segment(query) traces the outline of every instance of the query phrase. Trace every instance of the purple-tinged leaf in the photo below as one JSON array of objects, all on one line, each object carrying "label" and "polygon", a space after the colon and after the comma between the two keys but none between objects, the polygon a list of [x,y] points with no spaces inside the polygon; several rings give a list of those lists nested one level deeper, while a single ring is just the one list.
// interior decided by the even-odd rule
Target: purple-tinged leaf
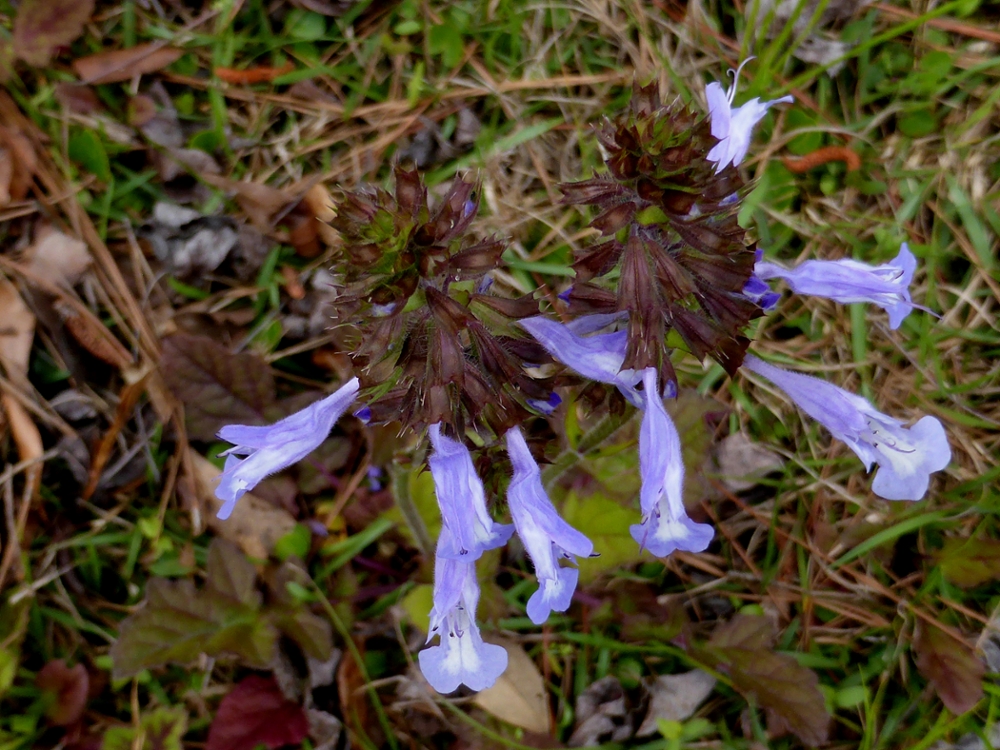
[{"label": "purple-tinged leaf", "polygon": [[196,440],[212,441],[221,427],[231,424],[261,424],[266,421],[265,412],[275,401],[275,387],[273,377],[267,363],[257,355],[248,353],[232,354],[216,341],[207,337],[184,334],[176,334],[164,340],[161,362],[164,379],[169,389],[184,403],[186,424],[189,437]]},{"label": "purple-tinged leaf", "polygon": [[273,677],[263,677],[251,675],[240,682],[222,701],[210,728],[205,750],[252,750],[262,744],[271,750],[286,745],[299,745],[309,732],[308,717],[301,706],[286,699]]},{"label": "purple-tinged leaf", "polygon": [[954,714],[961,715],[972,709],[983,697],[983,678],[985,667],[968,646],[938,628],[920,624],[914,644],[917,669],[932,685],[945,706]]},{"label": "purple-tinged leaf", "polygon": [[59,726],[66,726],[76,723],[82,716],[86,705],[89,688],[89,678],[86,668],[79,663],[70,669],[62,658],[48,662],[36,675],[36,685],[42,692],[44,696],[46,718],[53,724]]},{"label": "purple-tinged leaf", "polygon": [[14,24],[12,42],[14,50],[19,57],[32,66],[42,67],[48,64],[55,48],[69,44],[81,34],[94,9],[94,0],[24,0],[19,5]]},{"label": "purple-tinged leaf", "polygon": [[806,744],[819,745],[827,740],[830,720],[816,674],[811,670],[802,666],[790,655],[776,653],[772,650],[777,634],[774,625],[765,617],[740,614],[716,629],[706,645],[693,649],[698,658],[718,671],[728,675],[736,689],[746,696],[751,696],[767,713],[772,725],[778,725],[792,732]]}]

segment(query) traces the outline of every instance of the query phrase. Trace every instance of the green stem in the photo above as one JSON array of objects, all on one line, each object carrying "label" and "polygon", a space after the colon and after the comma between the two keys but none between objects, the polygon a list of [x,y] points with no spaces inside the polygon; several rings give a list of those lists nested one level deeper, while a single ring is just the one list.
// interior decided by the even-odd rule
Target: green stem
[{"label": "green stem", "polygon": [[[317,583],[310,578],[310,582],[330,620],[341,637],[355,662],[361,676],[365,683],[365,688],[377,716],[380,725],[386,735],[386,740],[391,750],[398,750],[395,734],[390,722],[375,688],[373,687],[362,656],[342,619]],[[370,748],[376,747],[366,735],[363,739]],[[364,731],[358,723],[359,730]]]},{"label": "green stem", "polygon": [[423,463],[423,450],[413,457],[410,469],[394,465],[390,469],[394,499],[422,555],[425,559],[432,555],[435,547],[429,532],[417,507],[413,501],[412,492],[412,483],[419,468]]}]

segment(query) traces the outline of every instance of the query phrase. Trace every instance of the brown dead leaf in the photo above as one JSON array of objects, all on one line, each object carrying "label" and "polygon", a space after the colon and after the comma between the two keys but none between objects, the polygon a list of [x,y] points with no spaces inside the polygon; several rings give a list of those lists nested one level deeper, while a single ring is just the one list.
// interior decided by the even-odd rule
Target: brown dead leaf
[{"label": "brown dead leaf", "polygon": [[35,327],[35,316],[26,305],[16,287],[9,281],[0,279],[0,361],[8,376],[16,380],[25,377],[27,373]]},{"label": "brown dead leaf", "polygon": [[[37,426],[24,406],[11,395],[4,393],[0,398],[0,402],[6,415],[11,434],[17,447],[19,459],[23,461],[29,461],[37,459],[42,456],[44,449],[41,435]],[[32,498],[37,490],[41,474],[41,466],[36,464],[28,470],[26,476],[27,480],[26,495]]]},{"label": "brown dead leaf", "polygon": [[339,235],[330,223],[335,217],[335,205],[332,197],[325,185],[317,183],[310,188],[303,197],[303,201],[315,215],[317,222],[317,230],[319,238],[327,247],[335,246],[339,241]]},{"label": "brown dead leaf", "polygon": [[195,477],[197,495],[204,509],[209,527],[219,536],[235,543],[250,557],[266,559],[274,548],[276,541],[296,527],[296,521],[288,511],[274,506],[250,493],[246,493],[237,504],[229,519],[222,521],[215,516],[223,502],[215,496],[214,491],[221,470],[205,458],[192,451],[191,456]]},{"label": "brown dead leaf", "polygon": [[108,50],[77,59],[72,64],[74,71],[85,84],[102,84],[115,82],[128,81],[138,76],[158,71],[170,65],[183,55],[183,51],[173,47],[161,46],[157,43],[145,43],[128,49]]},{"label": "brown dead leaf", "polygon": [[752,441],[744,433],[735,433],[723,439],[715,448],[715,456],[723,484],[732,492],[741,492],[752,488],[764,477],[773,472],[782,470],[785,461],[780,456],[763,445]]},{"label": "brown dead leaf", "polygon": [[11,202],[10,189],[13,177],[13,163],[9,152],[5,147],[0,147],[0,207],[6,206]]},{"label": "brown dead leaf", "polygon": [[94,0],[24,0],[19,5],[14,24],[12,42],[14,50],[21,59],[34,67],[43,67],[48,64],[55,48],[69,44],[81,34],[94,9]]},{"label": "brown dead leaf", "polygon": [[91,264],[92,259],[85,243],[47,225],[40,225],[36,231],[35,243],[24,252],[24,263],[32,273],[52,285],[69,288],[76,284]]},{"label": "brown dead leaf", "polygon": [[506,670],[492,687],[477,693],[473,700],[476,705],[503,721],[535,733],[546,734],[550,733],[550,715],[543,677],[534,662],[519,644],[508,639],[490,638],[488,642],[497,643],[508,651],[508,666]]},{"label": "brown dead leaf", "polygon": [[717,680],[705,671],[696,669],[688,672],[674,675],[660,675],[648,683],[650,702],[647,714],[635,736],[639,737],[650,736],[658,731],[659,720],[683,721],[689,718],[697,708],[711,693]]},{"label": "brown dead leaf", "polygon": [[204,181],[217,188],[233,194],[237,202],[255,227],[264,232],[271,231],[271,218],[296,198],[283,190],[259,183],[236,181],[212,175],[202,175]]},{"label": "brown dead leaf", "polygon": [[5,152],[0,156],[0,160],[7,161],[6,169],[10,175],[4,180],[0,180],[0,188],[5,188],[0,196],[0,207],[12,202],[18,202],[24,200],[30,190],[37,166],[37,157],[30,140],[22,133],[12,128],[0,126],[0,151]]}]

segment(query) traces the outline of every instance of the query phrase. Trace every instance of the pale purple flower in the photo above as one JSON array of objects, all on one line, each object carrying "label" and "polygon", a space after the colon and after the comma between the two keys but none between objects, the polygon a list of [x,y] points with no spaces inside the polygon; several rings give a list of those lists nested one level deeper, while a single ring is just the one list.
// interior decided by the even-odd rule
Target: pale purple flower
[{"label": "pale purple flower", "polygon": [[676,550],[695,552],[705,551],[714,536],[714,530],[710,525],[693,522],[686,512],[683,501],[684,468],[680,438],[676,428],[666,411],[659,393],[657,373],[652,367],[641,372],[646,402],[640,433],[640,473],[642,481],[640,496],[642,523],[630,527],[631,535],[640,545],[659,557],[666,557]]},{"label": "pale purple flower", "polygon": [[[771,311],[777,304],[780,299],[780,294],[773,292],[768,284],[755,273],[753,273],[744,286],[742,291],[743,295],[756,304],[764,311]],[[758,248],[755,253],[755,263],[760,263],[763,257],[763,250]]]},{"label": "pale purple flower", "polygon": [[871,487],[874,493],[888,500],[920,500],[927,492],[930,474],[944,469],[951,461],[951,449],[940,421],[932,416],[924,416],[911,427],[903,427],[902,422],[878,411],[865,399],[818,378],[778,368],[748,354],[744,360],[744,366],[765,378],[784,391],[795,404],[850,447],[870,471],[874,464],[880,466]]},{"label": "pale purple flower", "polygon": [[428,460],[443,521],[450,533],[441,535],[437,551],[438,557],[472,562],[480,557],[483,551],[504,546],[514,531],[513,525],[495,523],[487,510],[483,485],[476,473],[469,450],[460,442],[441,434],[441,424],[430,425],[429,434],[434,451]]},{"label": "pale purple flower", "polygon": [[560,518],[542,484],[540,470],[535,462],[519,429],[515,426],[506,433],[507,450],[514,470],[507,497],[516,530],[533,562],[540,588],[528,600],[527,615],[538,626],[546,621],[551,611],[562,612],[568,610],[578,579],[579,571],[574,567],[561,567],[558,560],[562,557],[574,562],[574,556],[587,557],[593,553],[593,544],[587,537]]},{"label": "pale purple flower", "polygon": [[909,288],[916,266],[916,259],[904,241],[896,258],[877,267],[850,258],[833,261],[809,260],[792,269],[786,269],[772,262],[760,261],[755,264],[755,275],[762,279],[783,278],[795,293],[827,298],[842,304],[857,303],[870,303],[882,307],[889,315],[890,328],[896,330],[913,309]]},{"label": "pale purple flower", "polygon": [[707,84],[706,90],[712,135],[720,141],[708,152],[707,159],[716,163],[716,173],[720,172],[730,164],[737,166],[741,163],[747,152],[751,141],[753,128],[763,118],[770,107],[779,103],[794,102],[794,97],[786,96],[776,100],[761,102],[759,98],[753,98],[738,108],[732,106],[737,86],[738,69],[734,78],[733,86],[726,93],[718,82]]},{"label": "pale purple flower", "polygon": [[227,457],[215,495],[225,502],[217,514],[220,519],[228,519],[241,496],[269,475],[279,471],[302,459],[320,445],[326,438],[333,426],[354,400],[359,390],[358,378],[353,378],[332,394],[269,426],[226,425],[218,433],[218,437],[235,445],[222,454]]},{"label": "pale purple flower", "polygon": [[440,556],[442,547],[454,547],[449,530],[445,527],[441,532],[435,564],[435,576],[428,642],[436,635],[440,637],[439,645],[425,649],[418,654],[418,660],[422,673],[433,688],[442,694],[451,693],[463,684],[476,691],[491,687],[507,667],[508,655],[502,646],[484,643],[474,618],[480,593],[472,560],[456,560]]},{"label": "pale purple flower", "polygon": [[642,397],[635,387],[642,377],[632,369],[621,370],[625,357],[628,333],[624,330],[608,333],[578,334],[605,327],[620,316],[614,315],[594,315],[578,319],[573,324],[565,325],[541,316],[524,319],[519,322],[549,354],[584,377],[616,386],[631,403],[637,406],[642,403]]}]

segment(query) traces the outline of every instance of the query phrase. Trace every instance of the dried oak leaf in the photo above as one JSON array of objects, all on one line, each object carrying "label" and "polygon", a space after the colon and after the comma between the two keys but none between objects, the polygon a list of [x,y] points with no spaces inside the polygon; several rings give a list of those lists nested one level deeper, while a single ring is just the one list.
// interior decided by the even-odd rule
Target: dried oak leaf
[{"label": "dried oak leaf", "polygon": [[126,49],[108,50],[77,59],[72,64],[74,71],[83,82],[89,84],[103,84],[130,80],[137,76],[158,71],[170,65],[183,55],[182,50],[157,43],[145,43]]},{"label": "dried oak leaf", "polygon": [[19,57],[30,65],[40,67],[47,65],[56,47],[67,45],[81,34],[94,9],[94,0],[24,0],[19,6],[14,23],[12,42],[14,50]]},{"label": "dried oak leaf", "polygon": [[42,692],[45,697],[45,715],[51,723],[57,726],[68,726],[78,721],[83,714],[87,700],[89,688],[89,677],[85,667],[79,663],[70,669],[63,659],[56,659],[45,664],[36,676],[36,685]]},{"label": "dried oak leaf", "polygon": [[954,714],[961,715],[972,709],[984,695],[982,682],[985,667],[968,646],[938,628],[922,625],[917,632],[914,644],[917,669],[932,685],[946,707]]},{"label": "dried oak leaf", "polygon": [[301,706],[286,700],[274,678],[251,675],[239,683],[222,701],[210,728],[205,750],[252,750],[261,744],[271,749],[287,745],[298,745],[309,733],[309,723],[307,715]]},{"label": "dried oak leaf", "polygon": [[196,440],[213,440],[217,431],[226,424],[260,424],[266,420],[265,411],[275,402],[275,386],[272,374],[266,362],[256,355],[248,353],[232,354],[216,341],[207,337],[184,334],[177,334],[164,339],[161,366],[166,385],[185,406],[185,417],[189,437]]},{"label": "dried oak leaf", "polygon": [[772,725],[778,724],[794,733],[806,744],[817,745],[825,742],[828,736],[830,718],[827,712],[823,695],[819,688],[818,678],[812,670],[802,666],[790,655],[775,653],[772,649],[777,634],[774,625],[766,617],[740,614],[716,629],[706,645],[693,649],[697,657],[716,670],[729,675],[734,687],[743,694],[752,696],[767,713]]},{"label": "dried oak leaf", "polygon": [[128,678],[148,668],[170,663],[189,663],[203,653],[213,656],[226,653],[238,656],[252,666],[264,667],[272,660],[279,632],[270,619],[261,612],[262,597],[256,586],[256,569],[234,544],[216,538],[209,547],[205,586],[199,591],[191,580],[172,581],[156,577],[149,581],[145,606],[122,622],[118,639],[111,650],[115,679]]}]

